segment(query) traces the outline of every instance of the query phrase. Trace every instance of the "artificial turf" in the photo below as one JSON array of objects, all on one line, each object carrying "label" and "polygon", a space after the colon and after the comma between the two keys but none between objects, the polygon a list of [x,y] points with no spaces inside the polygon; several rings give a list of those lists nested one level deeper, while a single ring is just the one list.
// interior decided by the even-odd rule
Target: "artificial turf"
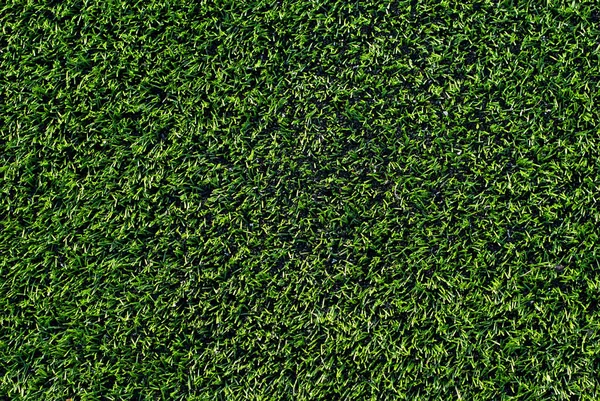
[{"label": "artificial turf", "polygon": [[276,1],[38,1],[6,0],[0,7],[0,400],[394,400],[598,400],[600,379],[599,148],[600,7],[593,1],[345,1],[280,0]]}]

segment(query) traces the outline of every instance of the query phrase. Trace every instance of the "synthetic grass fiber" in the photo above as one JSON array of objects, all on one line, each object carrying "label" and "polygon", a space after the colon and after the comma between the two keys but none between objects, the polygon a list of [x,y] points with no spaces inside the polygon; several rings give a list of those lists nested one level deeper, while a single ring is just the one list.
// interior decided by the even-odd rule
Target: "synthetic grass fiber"
[{"label": "synthetic grass fiber", "polygon": [[600,400],[600,383],[599,146],[600,8],[595,1],[333,1],[307,0],[37,1],[5,0],[0,7],[0,400]]}]

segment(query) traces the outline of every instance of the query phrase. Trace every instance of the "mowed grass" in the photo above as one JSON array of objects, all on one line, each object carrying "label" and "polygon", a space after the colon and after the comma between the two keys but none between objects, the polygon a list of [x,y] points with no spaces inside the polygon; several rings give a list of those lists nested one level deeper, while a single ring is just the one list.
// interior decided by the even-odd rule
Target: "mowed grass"
[{"label": "mowed grass", "polygon": [[599,153],[600,9],[596,2],[538,1],[318,1],[31,1],[9,0],[0,6],[0,400],[597,400],[600,368]]}]

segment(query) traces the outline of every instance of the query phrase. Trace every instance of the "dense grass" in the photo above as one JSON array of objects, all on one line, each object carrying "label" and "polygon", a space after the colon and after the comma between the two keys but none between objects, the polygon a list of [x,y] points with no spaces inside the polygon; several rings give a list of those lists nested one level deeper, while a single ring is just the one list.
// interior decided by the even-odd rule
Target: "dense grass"
[{"label": "dense grass", "polygon": [[378,399],[437,400],[598,400],[600,363],[599,166],[600,9],[595,2],[482,1],[459,5],[446,1],[137,1],[6,1],[0,5],[0,396],[1,400],[286,400]]}]

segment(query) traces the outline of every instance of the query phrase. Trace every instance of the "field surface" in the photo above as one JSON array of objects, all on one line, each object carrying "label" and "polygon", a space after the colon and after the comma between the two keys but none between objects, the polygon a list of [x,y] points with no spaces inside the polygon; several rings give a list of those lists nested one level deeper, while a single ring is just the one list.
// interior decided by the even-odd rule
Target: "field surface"
[{"label": "field surface", "polygon": [[306,0],[38,1],[8,0],[0,4],[0,400],[600,400],[600,128],[600,7],[595,1],[334,1]]}]

